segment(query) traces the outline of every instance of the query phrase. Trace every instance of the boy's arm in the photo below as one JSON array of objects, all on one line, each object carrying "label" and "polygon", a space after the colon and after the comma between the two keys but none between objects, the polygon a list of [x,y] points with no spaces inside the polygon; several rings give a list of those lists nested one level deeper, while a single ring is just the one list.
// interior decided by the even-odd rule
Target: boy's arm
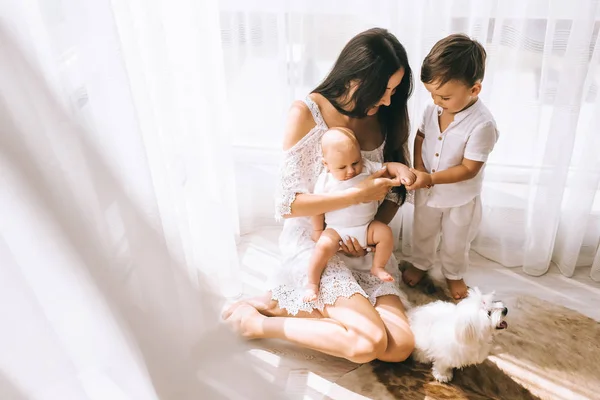
[{"label": "boy's arm", "polygon": [[[416,180],[414,184],[406,187],[409,191],[438,184],[448,184],[460,182],[474,178],[478,174],[485,163],[489,154],[492,150],[498,138],[498,133],[493,122],[488,122],[478,127],[471,136],[466,145],[464,155],[461,164],[442,171],[437,171],[431,174],[417,169],[412,170],[416,176]],[[417,143],[415,140],[415,158]]]},{"label": "boy's arm", "polygon": [[452,167],[446,170],[437,172],[430,174],[431,178],[431,185],[455,183],[471,179],[477,175],[483,166],[485,162],[471,160],[463,157],[462,163],[458,166]]},{"label": "boy's arm", "polygon": [[462,163],[459,165],[443,171],[436,172],[432,174],[415,169],[410,170],[417,176],[414,184],[407,186],[408,191],[428,187],[438,184],[446,184],[455,183],[471,179],[477,175],[484,164],[484,162],[476,161],[463,158]]}]

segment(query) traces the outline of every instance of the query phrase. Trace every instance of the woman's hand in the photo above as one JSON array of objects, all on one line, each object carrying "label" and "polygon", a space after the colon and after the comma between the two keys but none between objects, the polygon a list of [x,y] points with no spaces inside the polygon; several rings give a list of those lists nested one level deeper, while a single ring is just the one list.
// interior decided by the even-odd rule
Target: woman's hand
[{"label": "woman's hand", "polygon": [[382,201],[392,187],[401,185],[397,179],[393,179],[382,177],[387,174],[387,169],[384,168],[374,173],[351,189],[354,193],[358,203],[362,203],[374,201]]},{"label": "woman's hand", "polygon": [[360,246],[360,244],[356,238],[346,236],[345,238],[341,238],[340,243],[340,252],[349,257],[363,257],[369,252],[373,251],[373,247],[367,247],[366,249]]}]

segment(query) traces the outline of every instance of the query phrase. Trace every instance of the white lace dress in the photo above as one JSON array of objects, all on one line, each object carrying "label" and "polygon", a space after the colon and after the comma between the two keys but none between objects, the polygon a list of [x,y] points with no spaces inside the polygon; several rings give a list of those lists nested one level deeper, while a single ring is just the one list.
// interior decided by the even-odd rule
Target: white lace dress
[{"label": "white lace dress", "polygon": [[[354,294],[358,293],[366,297],[374,305],[377,297],[385,295],[397,295],[408,306],[405,295],[399,288],[400,278],[396,260],[393,254],[385,268],[395,278],[396,282],[383,282],[370,274],[372,254],[359,258],[351,258],[338,254],[329,261],[321,277],[319,297],[316,301],[308,303],[302,300],[307,279],[308,263],[316,244],[311,239],[312,226],[308,217],[286,218],[279,242],[282,258],[282,266],[272,278],[269,286],[272,292],[272,298],[278,301],[280,307],[285,309],[294,316],[299,311],[311,311],[316,308],[322,311],[326,304],[332,304],[341,296],[348,298]],[[318,107],[308,96],[304,101],[308,106],[316,123],[315,127],[293,147],[285,152],[281,173],[278,193],[276,199],[276,218],[280,218],[291,213],[291,206],[297,193],[312,193],[315,183],[322,170],[320,138],[328,128],[325,123]],[[383,145],[372,151],[362,151],[365,158],[375,162],[383,162]],[[386,199],[398,202],[398,196],[390,193]]]}]

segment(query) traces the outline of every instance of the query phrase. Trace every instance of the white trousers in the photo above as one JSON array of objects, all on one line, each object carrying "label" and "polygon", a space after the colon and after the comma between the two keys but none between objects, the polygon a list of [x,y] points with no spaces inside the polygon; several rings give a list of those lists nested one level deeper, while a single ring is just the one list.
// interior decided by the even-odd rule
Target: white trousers
[{"label": "white trousers", "polygon": [[412,262],[415,267],[424,271],[431,269],[434,263],[438,246],[440,250],[440,258],[443,274],[447,279],[454,280],[462,279],[469,263],[469,252],[471,244],[477,233],[481,222],[482,210],[480,196],[476,197],[468,203],[459,207],[443,208],[430,207],[426,205],[427,190],[420,189],[416,192],[412,244],[413,251]]}]

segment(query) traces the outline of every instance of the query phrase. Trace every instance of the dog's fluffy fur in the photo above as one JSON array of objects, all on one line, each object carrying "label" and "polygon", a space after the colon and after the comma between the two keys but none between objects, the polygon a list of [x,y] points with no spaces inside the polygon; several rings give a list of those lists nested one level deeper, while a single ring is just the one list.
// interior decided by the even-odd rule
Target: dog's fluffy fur
[{"label": "dog's fluffy fur", "polygon": [[507,324],[504,320],[508,310],[502,302],[494,300],[494,293],[484,295],[476,288],[469,290],[468,297],[457,304],[442,301],[438,301],[414,308],[407,313],[416,341],[413,357],[416,361],[424,363],[432,363],[432,373],[435,379],[441,382],[449,382],[453,376],[453,369],[481,363],[486,359],[492,347],[493,337],[498,330],[507,328]]}]

